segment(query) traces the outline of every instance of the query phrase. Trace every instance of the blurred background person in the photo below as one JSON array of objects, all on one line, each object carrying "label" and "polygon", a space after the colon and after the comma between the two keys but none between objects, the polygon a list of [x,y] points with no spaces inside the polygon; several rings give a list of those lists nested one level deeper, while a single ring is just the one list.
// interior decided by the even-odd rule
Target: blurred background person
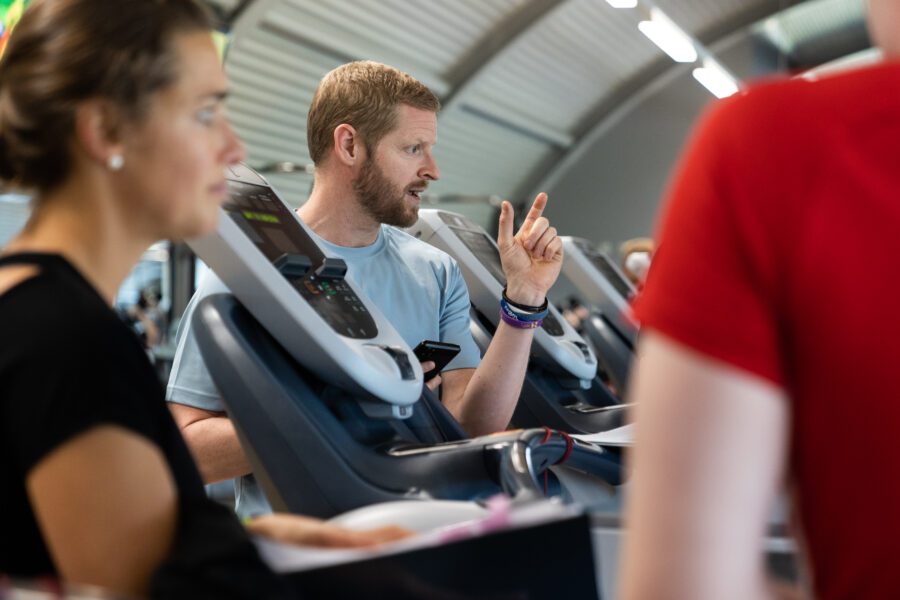
[{"label": "blurred background person", "polygon": [[149,351],[163,342],[163,336],[166,331],[166,323],[165,314],[159,307],[160,295],[157,289],[149,286],[141,289],[137,302],[127,308],[122,316],[125,321],[135,332],[141,340],[144,346]]},{"label": "blurred background person", "polygon": [[571,326],[580,334],[584,334],[584,327],[583,323],[590,315],[589,309],[585,306],[574,296],[569,296],[563,306],[562,315]]},{"label": "blurred background person", "polygon": [[634,286],[638,289],[642,288],[646,280],[655,248],[655,242],[650,238],[633,238],[622,243],[620,247],[621,263],[623,271]]}]

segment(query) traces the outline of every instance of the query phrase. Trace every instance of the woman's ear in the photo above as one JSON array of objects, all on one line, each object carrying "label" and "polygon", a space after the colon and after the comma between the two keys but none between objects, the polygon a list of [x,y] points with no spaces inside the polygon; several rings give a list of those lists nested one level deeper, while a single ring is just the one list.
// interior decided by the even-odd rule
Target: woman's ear
[{"label": "woman's ear", "polygon": [[75,112],[75,122],[74,127],[76,147],[82,151],[88,158],[102,165],[109,165],[112,158],[122,156],[125,147],[122,141],[122,121],[120,111],[109,102],[101,100],[89,100],[80,104]]}]

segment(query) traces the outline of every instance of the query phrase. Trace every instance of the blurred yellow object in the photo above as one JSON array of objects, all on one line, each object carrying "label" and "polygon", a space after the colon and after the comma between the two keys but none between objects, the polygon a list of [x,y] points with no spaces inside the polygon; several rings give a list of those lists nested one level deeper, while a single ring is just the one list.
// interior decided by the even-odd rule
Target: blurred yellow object
[{"label": "blurred yellow object", "polygon": [[213,40],[219,55],[220,60],[224,63],[225,56],[230,40],[229,34],[218,31],[213,31],[212,34]]},{"label": "blurred yellow object", "polygon": [[0,56],[2,56],[6,46],[7,41],[11,32],[20,19],[26,6],[32,0],[0,0],[0,27],[3,27],[0,31]]}]

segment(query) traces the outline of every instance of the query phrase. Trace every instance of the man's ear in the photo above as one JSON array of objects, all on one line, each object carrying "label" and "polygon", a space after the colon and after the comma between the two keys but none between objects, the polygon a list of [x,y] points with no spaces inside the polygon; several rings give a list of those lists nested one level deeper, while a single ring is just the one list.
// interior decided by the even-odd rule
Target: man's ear
[{"label": "man's ear", "polygon": [[123,122],[121,118],[121,112],[108,101],[98,100],[89,100],[80,104],[75,111],[75,145],[91,159],[103,165],[107,164],[112,155],[122,155],[124,148],[122,137]]},{"label": "man's ear", "polygon": [[348,166],[354,166],[362,163],[365,159],[365,146],[360,135],[351,125],[346,124],[342,124],[335,128],[333,135],[334,146],[333,150],[336,157],[339,162]]}]

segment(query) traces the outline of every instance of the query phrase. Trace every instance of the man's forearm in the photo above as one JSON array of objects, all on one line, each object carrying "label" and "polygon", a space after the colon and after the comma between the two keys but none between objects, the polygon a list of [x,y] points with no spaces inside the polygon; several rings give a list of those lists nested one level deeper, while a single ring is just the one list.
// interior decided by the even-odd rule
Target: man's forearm
[{"label": "man's forearm", "polygon": [[182,429],[182,433],[193,456],[205,483],[212,483],[251,473],[251,466],[241,446],[233,423],[226,417],[213,417],[191,423]]},{"label": "man's forearm", "polygon": [[528,362],[533,336],[533,329],[517,329],[501,322],[483,359],[470,380],[461,399],[454,406],[448,402],[448,408],[470,435],[475,436],[501,431],[507,428],[520,394]]}]

